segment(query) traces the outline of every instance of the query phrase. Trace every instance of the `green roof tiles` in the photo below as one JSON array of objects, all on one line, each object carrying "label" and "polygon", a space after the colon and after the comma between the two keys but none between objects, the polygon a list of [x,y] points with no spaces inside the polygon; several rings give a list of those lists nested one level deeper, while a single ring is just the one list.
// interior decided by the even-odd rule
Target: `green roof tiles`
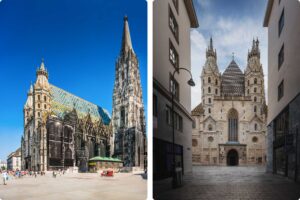
[{"label": "green roof tiles", "polygon": [[115,158],[110,157],[106,157],[96,156],[98,157],[94,157],[88,160],[91,161],[103,161],[118,162],[122,162],[122,160]]},{"label": "green roof tiles", "polygon": [[89,112],[93,120],[97,120],[102,119],[102,122],[107,126],[110,122],[110,116],[107,110],[104,109],[96,105],[76,96],[68,92],[53,85],[50,85],[51,91],[51,97],[52,99],[51,106],[53,113],[59,117],[63,117],[64,116],[66,112],[72,111],[74,107],[75,108],[77,112],[78,117],[80,118],[85,117]]}]

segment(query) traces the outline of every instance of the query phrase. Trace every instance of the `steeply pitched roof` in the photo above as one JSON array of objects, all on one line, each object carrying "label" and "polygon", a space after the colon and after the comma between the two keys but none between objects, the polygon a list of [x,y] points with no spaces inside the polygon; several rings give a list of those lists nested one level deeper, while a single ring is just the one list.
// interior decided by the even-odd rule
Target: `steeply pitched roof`
[{"label": "steeply pitched roof", "polygon": [[121,53],[124,53],[130,51],[128,50],[132,50],[134,53],[133,49],[131,39],[129,27],[128,21],[128,17],[126,15],[124,18],[124,24],[123,31],[122,42]]},{"label": "steeply pitched roof", "polygon": [[191,114],[192,112],[192,116],[198,116],[204,113],[204,109],[203,108],[202,103],[201,103],[195,107],[192,111]]},{"label": "steeply pitched roof", "polygon": [[243,96],[244,94],[244,78],[245,78],[243,73],[240,69],[239,67],[233,59],[225,71],[222,75],[222,95],[227,96]]},{"label": "steeply pitched roof", "polygon": [[59,117],[63,117],[66,113],[72,111],[74,107],[77,111],[77,115],[81,118],[85,116],[90,113],[92,119],[95,120],[99,120],[101,119],[104,124],[108,125],[110,122],[110,116],[107,110],[104,109],[96,105],[76,96],[57,87],[53,85],[50,85],[51,95],[52,100],[51,103],[52,112],[57,116]]}]

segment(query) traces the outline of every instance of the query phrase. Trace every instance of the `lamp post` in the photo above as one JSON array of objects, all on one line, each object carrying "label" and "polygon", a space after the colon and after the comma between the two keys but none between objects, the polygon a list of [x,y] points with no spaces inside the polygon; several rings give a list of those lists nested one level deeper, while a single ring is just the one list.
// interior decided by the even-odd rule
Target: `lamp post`
[{"label": "lamp post", "polygon": [[173,71],[172,76],[172,80],[173,84],[171,86],[172,105],[172,110],[171,108],[172,116],[172,145],[173,163],[173,177],[172,184],[173,188],[176,188],[180,186],[181,184],[178,179],[176,172],[176,165],[175,148],[175,132],[174,115],[174,95],[175,91],[174,84],[175,77],[174,79],[175,73],[178,73],[179,75],[179,71],[182,70],[187,71],[190,75],[191,78],[188,80],[187,84],[192,87],[195,86],[195,82],[193,80],[191,72],[187,69],[182,67],[183,68],[177,68]]}]

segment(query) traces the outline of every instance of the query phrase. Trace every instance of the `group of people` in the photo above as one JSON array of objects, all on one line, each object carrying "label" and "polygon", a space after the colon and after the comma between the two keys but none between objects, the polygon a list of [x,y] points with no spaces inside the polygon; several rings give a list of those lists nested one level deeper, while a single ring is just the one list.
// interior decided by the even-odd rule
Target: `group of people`
[{"label": "group of people", "polygon": [[37,175],[45,176],[45,172],[43,171],[38,172],[36,171],[23,171],[16,169],[18,170],[13,171],[3,170],[1,171],[0,169],[0,173],[2,176],[4,186],[5,185],[7,185],[7,181],[11,178],[13,177],[18,178],[23,178],[21,177],[28,175],[26,176],[35,177],[36,179]]},{"label": "group of people", "polygon": [[65,174],[67,172],[64,170],[59,169],[58,171],[53,171],[52,174],[53,178],[56,178],[57,174],[61,175],[60,176]]}]

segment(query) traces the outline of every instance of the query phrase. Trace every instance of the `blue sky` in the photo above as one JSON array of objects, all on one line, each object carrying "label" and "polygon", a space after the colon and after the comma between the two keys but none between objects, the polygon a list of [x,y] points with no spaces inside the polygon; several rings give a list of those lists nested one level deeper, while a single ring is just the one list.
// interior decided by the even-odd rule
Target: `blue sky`
[{"label": "blue sky", "polygon": [[261,62],[263,66],[265,78],[265,86],[267,86],[267,29],[263,27],[263,20],[266,8],[267,0],[194,0],[195,7],[200,25],[199,28],[191,30],[192,66],[192,72],[197,86],[192,88],[192,109],[201,102],[201,85],[200,76],[206,57],[205,53],[211,36],[213,37],[214,47],[217,51],[217,61],[220,72],[221,70],[222,73],[232,60],[232,54],[234,51],[235,60],[243,72],[247,63],[247,51],[251,48],[253,38],[258,38],[260,40],[261,58]]},{"label": "blue sky", "polygon": [[76,95],[107,109],[111,114],[112,106],[112,95],[114,80],[115,61],[120,51],[123,25],[123,16],[128,15],[132,41],[135,52],[139,59],[145,108],[147,104],[147,9],[146,1],[138,0],[115,1],[95,0],[86,1],[81,0],[3,0],[0,3],[0,89],[1,93],[0,104],[0,159],[6,159],[7,155],[19,147],[23,128],[23,106],[26,100],[26,95],[31,82],[35,82],[36,70],[40,65],[42,57],[45,61],[45,65],[49,72],[49,81],[53,84]]}]

